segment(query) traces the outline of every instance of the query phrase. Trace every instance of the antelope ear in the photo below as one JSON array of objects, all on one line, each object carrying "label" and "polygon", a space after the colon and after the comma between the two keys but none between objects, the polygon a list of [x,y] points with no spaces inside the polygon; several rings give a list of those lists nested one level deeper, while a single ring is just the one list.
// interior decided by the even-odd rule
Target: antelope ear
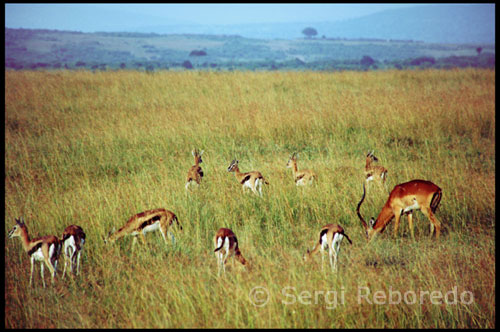
[{"label": "antelope ear", "polygon": [[375,223],[375,221],[373,217],[369,220],[369,227],[372,228],[373,228],[373,227]]},{"label": "antelope ear", "polygon": [[191,152],[194,158],[195,156],[195,150],[191,150],[193,151]]},{"label": "antelope ear", "polygon": [[203,154],[204,150],[202,150],[199,155],[200,156]]}]

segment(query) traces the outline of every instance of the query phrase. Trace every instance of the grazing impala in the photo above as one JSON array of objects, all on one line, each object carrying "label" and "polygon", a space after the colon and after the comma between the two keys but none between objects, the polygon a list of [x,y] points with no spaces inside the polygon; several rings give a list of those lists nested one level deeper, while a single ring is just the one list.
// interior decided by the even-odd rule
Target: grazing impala
[{"label": "grazing impala", "polygon": [[175,222],[181,231],[182,227],[179,222],[178,219],[174,213],[163,208],[150,210],[139,213],[131,217],[124,226],[115,232],[111,231],[105,243],[113,243],[120,238],[128,235],[133,236],[132,249],[136,242],[136,236],[139,235],[143,243],[145,243],[145,234],[148,232],[159,230],[166,244],[167,243],[166,236],[167,234],[171,236],[172,242],[176,241],[173,235],[170,231],[170,226]]},{"label": "grazing impala", "polygon": [[66,227],[62,234],[61,243],[63,244],[64,264],[63,274],[62,278],[64,278],[66,269],[69,262],[70,268],[70,272],[74,273],[74,267],[76,267],[76,274],[78,275],[80,271],[80,262],[81,250],[83,250],[84,242],[85,244],[86,235],[82,228],[76,225],[71,225]]},{"label": "grazing impala", "polygon": [[256,171],[252,171],[244,173],[241,173],[238,166],[238,160],[233,160],[228,168],[228,172],[234,172],[237,180],[241,183],[243,192],[245,192],[245,188],[249,188],[256,194],[262,195],[262,183],[269,184],[269,183],[263,176],[260,172]]},{"label": "grazing impala", "polygon": [[387,170],[385,167],[378,165],[372,165],[373,162],[377,162],[378,158],[373,155],[373,150],[368,153],[366,157],[365,172],[367,188],[368,192],[369,181],[377,180],[378,183],[382,183],[387,190],[386,184],[387,174]]},{"label": "grazing impala", "polygon": [[442,197],[442,190],[432,182],[423,180],[413,180],[395,186],[378,216],[375,221],[372,217],[369,223],[369,227],[359,212],[360,207],[365,197],[365,186],[363,182],[363,195],[357,207],[357,214],[365,229],[368,241],[374,238],[377,233],[383,232],[387,224],[395,217],[394,232],[396,236],[402,214],[407,214],[409,226],[412,238],[414,238],[412,215],[413,210],[420,209],[425,216],[430,220],[430,235],[432,236],[435,226],[436,234],[436,239],[439,238],[441,225],[439,221],[434,215]]},{"label": "grazing impala", "polygon": [[242,255],[238,245],[238,241],[235,235],[231,229],[225,228],[220,228],[216,233],[214,237],[214,244],[218,267],[218,276],[222,268],[225,274],[225,264],[228,258],[234,255],[234,256],[242,265],[246,265],[247,263],[246,259]]},{"label": "grazing impala", "polygon": [[194,184],[199,185],[204,175],[202,170],[199,164],[203,162],[201,157],[204,151],[203,149],[200,153],[197,149],[196,149],[192,151],[192,154],[194,158],[194,165],[190,168],[188,172],[187,177],[185,188],[187,190],[189,186]]},{"label": "grazing impala", "polygon": [[41,275],[44,289],[45,288],[44,271],[44,262],[48,268],[52,277],[52,284],[54,283],[54,279],[56,275],[58,259],[61,251],[61,244],[58,238],[52,234],[31,240],[29,236],[27,227],[24,222],[24,218],[22,216],[20,219],[16,219],[16,223],[8,234],[9,238],[20,237],[22,242],[23,247],[30,257],[31,263],[31,269],[29,285],[31,286],[34,267],[35,262],[37,261],[41,262]]},{"label": "grazing impala", "polygon": [[303,186],[309,184],[310,186],[317,177],[314,171],[306,169],[299,171],[298,172],[297,162],[298,154],[294,153],[293,153],[291,157],[289,159],[286,165],[287,168],[292,168],[293,174],[294,179],[297,186]]},{"label": "grazing impala", "polygon": [[329,248],[329,253],[330,263],[332,270],[337,271],[337,262],[340,246],[344,237],[352,244],[352,242],[348,236],[344,232],[343,228],[336,224],[327,224],[320,229],[319,236],[319,241],[311,252],[309,248],[304,256],[304,260],[307,261],[315,254],[320,250],[322,259],[322,269],[324,264],[324,251]]}]

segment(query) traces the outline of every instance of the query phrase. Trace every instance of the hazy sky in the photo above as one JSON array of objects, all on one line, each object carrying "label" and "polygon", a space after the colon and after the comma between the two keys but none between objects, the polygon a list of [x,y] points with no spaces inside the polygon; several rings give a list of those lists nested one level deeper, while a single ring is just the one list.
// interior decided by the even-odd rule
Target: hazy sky
[{"label": "hazy sky", "polygon": [[287,22],[312,22],[333,21],[363,16],[384,10],[415,6],[415,4],[282,4],[276,4],[5,4],[5,27],[10,28],[30,28],[68,30],[87,32],[120,30],[128,27],[167,24],[225,24]]}]

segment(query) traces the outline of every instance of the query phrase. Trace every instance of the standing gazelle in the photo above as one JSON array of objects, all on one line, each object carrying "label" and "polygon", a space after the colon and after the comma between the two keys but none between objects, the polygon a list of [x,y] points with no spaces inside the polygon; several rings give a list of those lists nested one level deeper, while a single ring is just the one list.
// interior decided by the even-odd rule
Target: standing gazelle
[{"label": "standing gazelle", "polygon": [[320,250],[322,259],[322,269],[324,265],[324,250],[329,249],[330,264],[333,271],[337,271],[337,261],[341,244],[344,237],[348,240],[352,246],[352,242],[349,237],[345,234],[343,229],[340,225],[334,224],[327,224],[320,229],[319,236],[319,242],[315,246],[311,252],[309,248],[304,256],[304,260],[307,261],[315,254]]},{"label": "standing gazelle", "polygon": [[242,255],[238,245],[238,241],[235,235],[231,229],[225,228],[220,228],[216,233],[214,237],[214,243],[215,249],[214,251],[216,255],[218,268],[218,275],[220,275],[221,268],[225,272],[225,265],[229,257],[234,256],[242,265],[246,265],[247,263],[246,259]]},{"label": "standing gazelle", "polygon": [[44,289],[45,287],[44,272],[44,264],[47,265],[51,275],[53,285],[57,269],[57,264],[61,250],[61,244],[58,238],[53,235],[48,235],[31,240],[29,236],[27,227],[24,222],[24,218],[22,216],[20,219],[16,219],[16,223],[13,228],[9,231],[8,236],[9,238],[20,237],[22,242],[23,247],[30,257],[31,263],[31,269],[29,285],[31,286],[35,262],[37,261],[41,262],[41,276]]},{"label": "standing gazelle", "polygon": [[70,272],[74,272],[78,275],[80,271],[80,262],[81,250],[83,250],[84,242],[85,244],[86,235],[82,228],[76,225],[71,225],[66,227],[62,234],[61,243],[63,244],[64,264],[63,274],[62,278],[64,278],[68,262],[70,266]]},{"label": "standing gazelle", "polygon": [[310,186],[317,177],[314,171],[308,169],[304,169],[300,171],[298,171],[297,161],[298,155],[297,153],[293,153],[291,157],[289,159],[286,165],[287,168],[292,168],[293,174],[294,179],[297,186],[303,186],[309,184]]},{"label": "standing gazelle", "polygon": [[369,181],[376,180],[379,184],[382,183],[387,191],[386,183],[387,175],[387,169],[380,165],[372,165],[373,162],[377,162],[378,158],[373,155],[373,150],[366,155],[365,173],[367,189],[368,192]]},{"label": "standing gazelle", "polygon": [[113,243],[120,238],[128,235],[133,236],[132,249],[136,242],[136,236],[139,235],[143,243],[145,243],[145,233],[158,230],[167,244],[166,235],[170,235],[173,243],[175,240],[174,235],[169,231],[174,221],[182,232],[182,227],[179,222],[178,219],[174,213],[163,208],[159,208],[157,209],[144,211],[133,216],[129,219],[125,225],[115,232],[111,231],[105,243]]},{"label": "standing gazelle", "polygon": [[363,195],[357,206],[356,212],[364,227],[368,241],[372,240],[377,233],[383,232],[388,223],[395,217],[394,232],[395,236],[397,233],[400,219],[403,214],[407,214],[409,226],[412,238],[414,238],[412,215],[413,210],[420,209],[430,222],[430,235],[432,236],[435,227],[436,231],[436,239],[439,238],[441,225],[439,221],[434,215],[442,197],[442,189],[430,181],[420,180],[413,180],[408,182],[396,185],[390,194],[386,202],[376,220],[371,218],[368,225],[360,213],[360,209],[365,197],[365,185],[363,182]]},{"label": "standing gazelle", "polygon": [[187,174],[187,178],[185,186],[186,191],[187,190],[189,186],[195,184],[199,185],[204,175],[202,169],[199,164],[203,162],[201,157],[204,151],[203,149],[200,153],[197,149],[192,150],[192,154],[194,158],[194,164],[189,170]]},{"label": "standing gazelle", "polygon": [[245,188],[249,188],[256,194],[262,195],[262,183],[269,184],[269,183],[263,176],[259,171],[252,171],[244,173],[241,173],[238,166],[238,160],[234,159],[231,163],[228,168],[228,172],[234,172],[236,179],[241,183],[243,192],[245,192]]}]

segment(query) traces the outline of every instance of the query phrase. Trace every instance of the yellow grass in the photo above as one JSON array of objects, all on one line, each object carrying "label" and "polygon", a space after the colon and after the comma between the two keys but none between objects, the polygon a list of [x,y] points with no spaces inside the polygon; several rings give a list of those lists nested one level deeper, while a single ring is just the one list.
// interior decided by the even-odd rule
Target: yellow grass
[{"label": "yellow grass", "polygon": [[[61,233],[68,224],[82,225],[88,240],[82,261],[82,275],[61,279],[61,268],[55,286],[42,289],[38,265],[34,275],[34,287],[28,288],[30,262],[18,239],[5,239],[5,328],[140,328],[186,327],[225,328],[229,327],[320,328],[460,328],[495,327],[495,71],[470,69],[445,71],[327,72],[160,72],[152,74],[128,71],[106,72],[67,71],[45,72],[5,72],[5,232],[10,231],[16,217],[24,216],[32,237]],[[436,214],[445,228],[439,241],[429,238],[429,221],[419,212],[415,214],[415,241],[410,238],[406,218],[402,219],[398,236],[392,234],[392,224],[375,242],[368,245],[355,210],[362,193],[364,159],[368,150],[374,150],[380,164],[388,168],[388,187],[417,178],[431,180],[443,189],[443,198]],[[113,227],[120,228],[132,214],[162,206],[175,212],[185,228],[182,234],[176,233],[176,243],[165,245],[159,233],[148,233],[146,246],[138,245],[132,253],[130,237],[106,247],[103,239]],[[301,256],[317,242],[319,228],[328,223],[341,223],[354,245],[342,244],[337,275],[330,272],[327,257],[323,271],[319,255],[306,265]],[[237,234],[242,252],[251,265],[248,269],[230,260],[225,276],[218,277],[212,238],[219,227],[229,227]],[[226,171],[232,159],[237,158],[241,171],[260,170],[269,182],[262,198],[243,193],[233,174]],[[296,188],[286,163],[291,152],[300,152],[298,167],[315,170],[320,181],[311,188]],[[204,150],[202,167],[205,175],[201,186],[186,194],[184,186],[193,148]],[[378,214],[388,194],[374,185],[361,210],[365,218]],[[403,300],[389,304],[400,293]],[[251,293],[256,286],[263,292]]]}]

